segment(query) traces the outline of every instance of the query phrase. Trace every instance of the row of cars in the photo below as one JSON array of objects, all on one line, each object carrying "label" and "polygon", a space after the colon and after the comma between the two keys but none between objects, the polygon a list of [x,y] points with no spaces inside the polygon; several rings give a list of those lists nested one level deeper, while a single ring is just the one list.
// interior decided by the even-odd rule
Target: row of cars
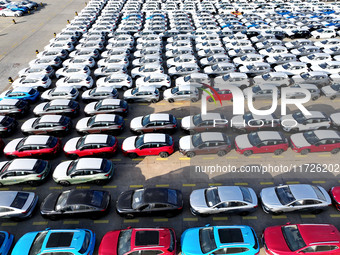
[{"label": "row of cars", "polygon": [[3,0],[1,1],[0,2],[0,16],[5,17],[12,17],[10,16],[17,17],[22,16],[23,14],[28,12],[33,9],[38,7],[38,5],[36,2],[29,0],[19,1]]}]

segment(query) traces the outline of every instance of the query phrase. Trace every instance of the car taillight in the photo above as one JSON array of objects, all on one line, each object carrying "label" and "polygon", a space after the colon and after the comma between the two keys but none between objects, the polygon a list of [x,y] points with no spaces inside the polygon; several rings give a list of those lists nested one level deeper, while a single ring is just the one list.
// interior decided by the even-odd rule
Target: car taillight
[{"label": "car taillight", "polygon": [[182,210],[183,208],[184,207],[179,207],[178,210]]},{"label": "car taillight", "polygon": [[6,128],[2,128],[5,130],[9,129],[5,127]]},{"label": "car taillight", "polygon": [[43,84],[46,84],[46,81],[44,81]]},{"label": "car taillight", "polygon": [[19,112],[20,112],[23,110],[21,109],[16,110]]},{"label": "car taillight", "polygon": [[121,128],[123,126],[119,125],[118,128]]},{"label": "car taillight", "polygon": [[88,84],[91,82],[89,81],[85,82]]},{"label": "car taillight", "polygon": [[103,176],[108,177],[109,177],[109,173],[108,173]]},{"label": "car taillight", "polygon": [[41,174],[36,176],[38,177],[39,178],[40,178],[44,175]]}]

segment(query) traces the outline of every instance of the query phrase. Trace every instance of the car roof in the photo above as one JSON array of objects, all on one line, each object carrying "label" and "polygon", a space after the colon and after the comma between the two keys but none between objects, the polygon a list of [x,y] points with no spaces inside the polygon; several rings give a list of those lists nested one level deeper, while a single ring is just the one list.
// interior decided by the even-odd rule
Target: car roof
[{"label": "car roof", "polygon": [[69,104],[70,100],[64,99],[56,99],[49,102],[50,106],[54,106],[67,105]]},{"label": "car roof", "polygon": [[44,116],[40,117],[39,123],[46,122],[50,122],[48,123],[55,122],[59,122],[63,116],[59,115],[42,115]]},{"label": "car roof", "polygon": [[147,188],[145,189],[144,190],[143,197],[143,201],[146,203],[168,203],[168,192],[174,189],[162,188]]},{"label": "car roof", "polygon": [[69,92],[73,89],[75,88],[72,86],[57,86],[59,87],[55,87],[53,90],[53,92]]},{"label": "car roof", "polygon": [[202,115],[201,113],[201,118],[203,121],[208,120],[217,120],[222,119],[222,115],[219,113],[207,113]]},{"label": "car roof", "polygon": [[32,192],[16,191],[0,191],[0,206],[10,206],[19,192],[22,193],[29,194],[33,194]]},{"label": "car roof", "polygon": [[109,135],[101,134],[90,134],[85,137],[84,144],[94,144],[92,143],[96,144],[98,143],[101,144],[105,144],[107,142],[108,136]]},{"label": "car roof", "polygon": [[325,118],[325,114],[319,111],[309,111],[311,115],[306,115],[302,114],[308,119],[315,118]]},{"label": "car roof", "polygon": [[157,142],[166,142],[166,136],[165,134],[155,133],[153,134],[145,134],[143,139],[144,143]]},{"label": "car roof", "polygon": [[115,121],[117,117],[117,115],[111,114],[97,114],[99,115],[95,115],[95,122],[106,121]]},{"label": "car roof", "polygon": [[27,137],[24,143],[24,145],[46,145],[47,141],[49,140],[50,136],[40,135],[31,135]]},{"label": "car roof", "polygon": [[84,234],[85,234],[83,229],[56,229],[54,230],[49,230],[46,237],[41,250],[42,253],[52,251],[56,252],[59,251],[72,251],[73,249],[78,250],[80,249],[83,243],[84,239]]},{"label": "car roof", "polygon": [[155,87],[153,86],[139,86],[138,89],[138,91],[149,91],[154,92],[155,91]]},{"label": "car roof", "polygon": [[91,201],[93,198],[93,193],[96,192],[104,192],[106,191],[98,190],[82,190],[75,189],[66,191],[62,192],[65,193],[69,192],[69,195],[66,202],[68,205],[73,204],[83,204],[95,206],[94,205],[92,200],[92,204]]},{"label": "car roof", "polygon": [[119,99],[113,99],[109,98],[111,99],[103,99],[102,101],[102,105],[120,105],[121,100]]},{"label": "car roof", "polygon": [[154,114],[150,114],[150,121],[169,121],[170,117],[170,114],[162,113],[156,113]]},{"label": "car roof", "polygon": [[200,133],[202,141],[204,142],[209,141],[223,141],[225,140],[223,134],[218,132],[202,132],[204,133]]},{"label": "car roof", "polygon": [[331,130],[318,130],[314,131],[314,133],[320,140],[329,138],[332,139],[337,138],[339,139],[340,137],[340,135],[339,131]]},{"label": "car roof", "polygon": [[175,87],[178,88],[179,91],[190,91],[188,90],[192,91],[196,91],[197,89],[196,87],[189,85],[183,85]]},{"label": "car roof", "polygon": [[340,234],[338,230],[332,225],[328,224],[298,224],[297,226],[304,241],[307,245],[318,244],[316,243],[324,244],[328,242],[340,243],[339,242],[340,238]]},{"label": "car roof", "polygon": [[224,246],[228,244],[233,244],[237,243],[237,244],[252,245],[252,247],[255,241],[254,239],[254,235],[252,232],[251,228],[248,226],[239,226],[235,225],[237,226],[218,226],[214,227],[215,240],[218,246],[219,247]]},{"label": "car roof", "polygon": [[243,201],[243,195],[241,191],[240,187],[236,186],[220,186],[222,187],[217,187],[219,196],[221,201]]},{"label": "car roof", "polygon": [[29,87],[18,87],[14,88],[11,92],[23,92],[27,93],[31,91],[33,88]]},{"label": "car roof", "polygon": [[225,75],[229,75],[231,79],[232,78],[236,78],[240,77],[242,78],[246,78],[248,77],[247,74],[243,73],[235,72],[231,72]]},{"label": "car roof", "polygon": [[19,159],[15,159],[12,161],[11,162],[7,170],[9,171],[14,170],[32,170],[37,162],[39,160],[37,159],[32,159],[23,158]]},{"label": "car roof", "polygon": [[77,163],[76,169],[101,169],[101,164],[102,166],[103,159],[99,158],[80,158]]},{"label": "car roof", "polygon": [[0,105],[8,105],[12,106],[16,105],[19,100],[17,99],[4,99],[0,101]]},{"label": "car roof", "polygon": [[100,87],[96,87],[93,89],[97,92],[112,92],[114,88],[113,86],[102,86]]},{"label": "car roof", "polygon": [[296,200],[304,199],[308,198],[313,199],[318,199],[318,198],[315,191],[314,190],[312,185],[306,184],[292,184],[294,185],[289,185],[290,190]]},{"label": "car roof", "polygon": [[282,140],[281,134],[279,132],[275,131],[261,131],[257,132],[257,133],[261,141],[268,140]]}]

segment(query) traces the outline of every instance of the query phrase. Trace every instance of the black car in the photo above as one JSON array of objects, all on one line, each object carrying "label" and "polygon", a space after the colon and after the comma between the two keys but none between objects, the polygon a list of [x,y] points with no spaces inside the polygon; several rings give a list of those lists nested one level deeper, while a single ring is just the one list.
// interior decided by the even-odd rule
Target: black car
[{"label": "black car", "polygon": [[252,37],[260,35],[260,31],[256,30],[247,30],[246,33],[248,39],[250,39]]},{"label": "black car", "polygon": [[306,38],[306,39],[311,37],[311,32],[309,30],[305,29],[302,29],[298,30],[294,30],[293,29],[292,34],[289,35],[289,38],[292,39],[302,38]]},{"label": "black car", "polygon": [[182,195],[181,191],[172,189],[164,188],[147,188],[145,189],[131,190],[124,192],[120,194],[117,200],[116,209],[119,215],[128,218],[133,218],[137,216],[146,216],[159,215],[167,217],[171,217],[181,213],[183,206],[183,202]]},{"label": "black car", "polygon": [[56,220],[65,217],[88,217],[92,219],[96,219],[105,215],[109,211],[109,207],[111,199],[109,192],[100,190],[81,190],[75,189],[73,190],[68,190],[61,193],[50,193],[45,199],[42,203],[40,208],[40,212],[43,217],[48,218],[52,220]]},{"label": "black car", "polygon": [[3,137],[8,135],[12,133],[16,128],[18,124],[18,122],[13,118],[6,116],[0,116],[0,137]]},{"label": "black car", "polygon": [[16,99],[4,99],[0,101],[0,115],[17,116],[24,116],[28,113],[29,109],[29,105],[27,101],[20,100]]}]

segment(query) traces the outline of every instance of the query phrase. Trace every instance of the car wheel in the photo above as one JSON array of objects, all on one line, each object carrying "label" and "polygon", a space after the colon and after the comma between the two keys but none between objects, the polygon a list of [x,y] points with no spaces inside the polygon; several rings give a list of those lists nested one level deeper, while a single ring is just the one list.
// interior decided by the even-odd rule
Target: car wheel
[{"label": "car wheel", "polygon": [[4,186],[0,181],[0,187],[3,187]]},{"label": "car wheel", "polygon": [[39,182],[37,181],[28,181],[27,183],[31,186],[35,187],[39,185]]},{"label": "car wheel", "polygon": [[17,14],[13,15],[16,17],[19,17],[19,15]]},{"label": "car wheel", "polygon": [[331,153],[333,154],[337,154],[340,150],[340,148],[336,148],[332,150]]},{"label": "car wheel", "polygon": [[50,215],[52,216],[48,216],[49,219],[53,221],[55,221],[59,219],[59,217],[55,215]]},{"label": "car wheel", "polygon": [[6,17],[6,15],[4,14],[1,15],[4,17]]},{"label": "car wheel", "polygon": [[316,39],[320,39],[320,36],[316,36]]},{"label": "car wheel", "polygon": [[252,152],[254,151],[248,150],[244,152],[243,155],[246,156],[250,156],[254,153]]},{"label": "car wheel", "polygon": [[306,155],[310,152],[309,149],[305,149],[301,151],[301,155]]},{"label": "car wheel", "polygon": [[59,181],[59,184],[63,186],[69,186],[70,184],[70,182],[68,181]]},{"label": "car wheel", "polygon": [[279,155],[283,153],[285,151],[283,149],[279,149],[274,151],[274,155]]},{"label": "car wheel", "polygon": [[186,156],[190,158],[194,157],[196,155],[195,152],[190,151],[186,153]]},{"label": "car wheel", "polygon": [[160,152],[159,155],[161,158],[167,158],[169,155],[169,153],[165,152]]},{"label": "car wheel", "polygon": [[240,88],[242,90],[246,89],[248,87],[245,85],[241,85]]},{"label": "car wheel", "polygon": [[139,156],[135,153],[130,153],[126,155],[128,156],[128,157],[132,159],[136,158]]},{"label": "car wheel", "polygon": [[316,209],[312,211],[312,214],[319,214],[324,211],[321,209]]},{"label": "car wheel", "polygon": [[156,99],[152,99],[151,102],[152,103],[157,103],[157,100]]},{"label": "car wheel", "polygon": [[334,100],[336,98],[335,94],[334,96],[332,96],[331,95],[330,100]]},{"label": "car wheel", "polygon": [[226,155],[226,151],[222,150],[220,152],[219,150],[217,154],[220,158],[221,157]]},{"label": "car wheel", "polygon": [[196,98],[192,98],[191,101],[192,102],[194,103],[198,101],[198,99]]},{"label": "car wheel", "polygon": [[174,101],[175,100],[171,98],[169,99],[168,100],[169,103],[173,103]]},{"label": "car wheel", "polygon": [[312,101],[315,101],[320,97],[316,96],[312,98]]},{"label": "car wheel", "polygon": [[133,219],[135,216],[132,214],[127,214],[123,216],[127,219]]},{"label": "car wheel", "polygon": [[122,89],[124,91],[126,91],[128,88],[129,87],[123,86]]},{"label": "car wheel", "polygon": [[132,99],[128,99],[127,102],[129,103],[133,103],[135,101]]},{"label": "car wheel", "polygon": [[164,91],[168,88],[165,86],[161,86],[161,90]]},{"label": "car wheel", "polygon": [[100,186],[105,184],[107,182],[104,180],[97,180],[96,179],[95,184]]},{"label": "car wheel", "polygon": [[278,212],[272,212],[273,215],[280,215],[284,212],[280,211],[276,211]]}]

